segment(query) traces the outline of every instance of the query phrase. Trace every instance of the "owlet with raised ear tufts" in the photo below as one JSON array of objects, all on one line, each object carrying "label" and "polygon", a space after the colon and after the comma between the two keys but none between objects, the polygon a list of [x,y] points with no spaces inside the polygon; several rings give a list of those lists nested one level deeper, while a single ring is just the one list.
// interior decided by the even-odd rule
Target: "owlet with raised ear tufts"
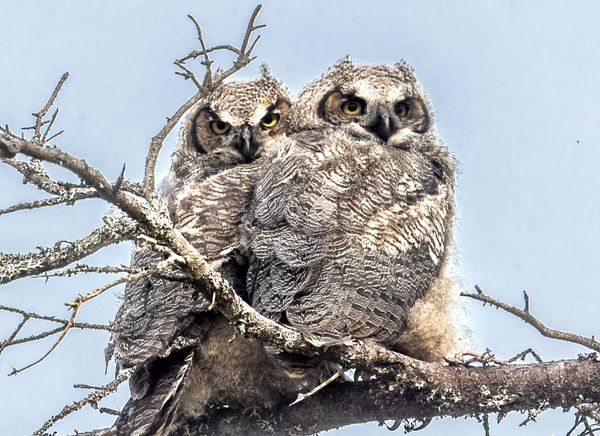
[{"label": "owlet with raised ear tufts", "polygon": [[[179,281],[172,277],[155,276],[127,285],[123,303],[116,317],[113,338],[114,355],[120,368],[142,365],[130,380],[132,397],[115,426],[119,434],[160,435],[170,432],[178,415],[201,414],[207,404],[252,404],[264,398],[276,398],[279,393],[298,385],[282,375],[280,380],[269,372],[269,358],[260,342],[235,335],[234,329],[220,314],[210,311],[209,304],[190,283]],[[264,68],[262,75],[254,81],[219,83],[192,109],[186,119],[170,171],[163,187],[163,194],[174,224],[194,246],[234,287],[242,297],[246,297],[245,284],[247,265],[239,254],[240,225],[251,201],[255,181],[264,166],[276,152],[278,141],[283,137],[289,120],[290,100],[286,91]],[[140,247],[134,252],[132,265],[149,269],[164,257],[148,248]],[[160,357],[161,352],[183,338],[199,340],[199,346],[185,347],[165,358]]]},{"label": "owlet with raised ear tufts", "polygon": [[291,144],[286,146],[257,183],[252,206],[246,220],[251,257],[247,288],[254,307],[265,316],[293,326],[326,344],[361,338],[425,360],[440,360],[455,348],[457,335],[451,317],[454,294],[448,272],[454,217],[454,161],[437,136],[431,107],[412,70],[406,63],[389,66],[358,65],[346,58],[341,60],[320,78],[305,87],[290,113]]}]

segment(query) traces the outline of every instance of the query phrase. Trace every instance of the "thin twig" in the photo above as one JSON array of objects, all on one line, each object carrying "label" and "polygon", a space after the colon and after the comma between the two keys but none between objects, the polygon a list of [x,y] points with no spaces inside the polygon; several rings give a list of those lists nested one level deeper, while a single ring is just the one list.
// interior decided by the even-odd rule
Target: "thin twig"
[{"label": "thin twig", "polygon": [[[48,140],[48,135],[51,129],[55,122],[59,112],[59,108],[57,108],[52,115],[50,121],[47,126],[47,127],[42,136],[41,142],[44,144],[49,141]],[[58,136],[58,134],[56,134],[49,138],[51,139],[54,137]],[[58,133],[62,133],[62,131]]]},{"label": "thin twig", "polygon": [[536,351],[531,348],[528,348],[528,349],[522,352],[507,360],[508,363],[516,362],[515,361],[520,359],[520,360],[524,361],[526,356],[530,354],[532,355],[532,356],[537,362],[542,363],[543,361],[542,359]]},{"label": "thin twig", "polygon": [[192,15],[188,15],[188,17],[194,24],[196,28],[199,42],[200,42],[204,58],[202,65],[204,65],[206,70],[203,82],[199,89],[203,86],[209,87],[212,83],[212,67],[213,61],[210,59],[204,39],[201,27],[198,21]]},{"label": "thin twig", "polygon": [[54,103],[61,89],[70,74],[67,72],[62,75],[54,89],[50,97],[44,107],[38,112],[33,114],[36,119],[33,138],[34,141],[40,141],[42,137],[41,127],[48,122],[49,126],[45,133],[47,133],[54,121],[47,122],[45,123],[43,119],[51,107]]},{"label": "thin twig", "polygon": [[72,311],[71,317],[70,318],[65,325],[60,335],[45,354],[35,361],[21,368],[14,368],[9,375],[16,375],[40,363],[55,350],[62,341],[73,326],[76,317],[82,305],[88,301],[104,293],[105,291],[121,284],[139,280],[157,273],[163,269],[163,265],[159,264],[161,267],[154,269],[145,271],[120,278],[100,287],[89,293],[81,296],[66,304]]},{"label": "thin twig", "polygon": [[64,133],[64,130],[60,130],[60,131],[47,138],[46,141],[47,142],[51,141],[57,137]]},{"label": "thin twig", "polygon": [[[144,178],[144,188],[147,193],[153,192],[155,188],[155,175],[156,165],[164,140],[177,124],[181,118],[190,108],[204,97],[212,85],[222,81],[248,65],[254,58],[250,56],[259,38],[257,37],[250,45],[249,42],[253,32],[266,26],[254,24],[262,5],[258,5],[253,11],[248,23],[243,41],[239,50],[227,45],[206,48],[200,27],[196,20],[191,17],[197,28],[198,36],[203,49],[199,52],[195,52],[196,56],[189,55],[174,62],[186,72],[182,75],[193,80],[198,87],[199,83],[191,71],[185,65],[185,61],[193,57],[204,56],[206,72],[204,83],[196,94],[180,107],[173,116],[169,118],[165,126],[152,138],[149,150],[146,158]],[[232,51],[237,54],[237,58],[229,69],[223,72],[218,72],[212,75],[212,62],[208,56],[209,53],[218,49],[222,49]],[[206,79],[210,73],[210,80]]]},{"label": "thin twig", "polygon": [[[34,312],[30,312],[17,308],[9,306],[0,305],[0,311],[10,312],[22,315],[24,317],[52,322],[64,325],[68,324],[68,320],[40,314]],[[110,327],[106,325],[101,324],[83,323],[74,323],[73,328],[89,329],[102,330],[106,330],[110,331]]]},{"label": "thin twig", "polygon": [[83,304],[92,299],[97,297],[109,289],[122,284],[140,280],[147,277],[157,274],[166,268],[160,262],[158,267],[153,269],[141,271],[141,272],[130,274],[124,277],[117,279],[102,286],[87,294],[83,295],[68,303],[65,304],[74,310],[78,310]]},{"label": "thin twig", "polygon": [[329,378],[313,389],[307,393],[299,393],[295,401],[290,404],[290,406],[297,404],[313,395],[318,392],[331,383],[341,376],[345,371],[341,369],[334,374]]},{"label": "thin twig", "polygon": [[191,79],[198,89],[202,90],[202,85],[196,77],[193,71],[192,71],[185,66],[185,64],[176,61],[175,64],[176,65],[184,71],[183,73],[179,72],[175,72],[175,74],[182,76],[185,80]]},{"label": "thin twig", "polygon": [[30,317],[24,315],[21,321],[13,331],[7,340],[6,340],[0,344],[0,355],[8,345],[12,344],[15,338],[30,318]]},{"label": "thin twig", "polygon": [[78,312],[78,308],[74,309],[70,319],[68,321],[57,340],[53,344],[47,352],[35,361],[23,367],[19,368],[13,368],[9,375],[10,376],[16,375],[36,365],[41,362],[54,351],[71,328],[74,322],[74,320]]},{"label": "thin twig", "polygon": [[483,419],[483,427],[485,432],[485,436],[491,436],[491,432],[489,418],[489,414],[484,414]]},{"label": "thin twig", "polygon": [[[23,338],[15,339],[10,342],[6,341],[2,343],[6,348],[8,347],[15,346],[20,344],[32,342],[46,338],[54,335],[59,333],[63,331],[63,327],[58,327],[53,329],[45,331],[41,333],[33,335]],[[106,328],[102,330],[110,330],[109,326],[105,326]],[[77,323],[71,328],[78,328]],[[66,319],[65,322],[69,322]]]},{"label": "thin twig", "polygon": [[539,415],[545,410],[549,408],[550,404],[546,401],[544,401],[538,405],[539,406],[534,409],[528,410],[528,415],[526,419],[518,425],[520,426],[518,427],[523,427],[527,425],[528,423],[533,422],[537,422],[536,420]]},{"label": "thin twig", "polygon": [[145,270],[124,265],[118,266],[92,266],[83,264],[79,264],[74,267],[52,273],[45,273],[38,275],[30,276],[33,278],[42,278],[47,279],[53,277],[70,277],[77,274],[94,273],[106,274],[127,273],[138,273]]},{"label": "thin twig", "polygon": [[530,297],[525,293],[525,310],[522,310],[489,296],[476,284],[477,293],[460,293],[463,296],[492,305],[516,316],[535,328],[542,335],[549,338],[579,344],[595,351],[600,352],[600,342],[596,341],[593,337],[589,338],[574,334],[553,329],[548,327],[534,316],[530,312]]},{"label": "thin twig", "polygon": [[71,205],[79,200],[97,197],[97,193],[94,189],[84,188],[85,189],[72,190],[68,191],[63,195],[47,199],[44,199],[26,203],[22,203],[0,210],[0,215],[12,213],[17,211],[28,210],[64,204]]},{"label": "thin twig", "polygon": [[42,427],[32,434],[41,436],[56,423],[72,413],[82,409],[84,406],[89,405],[95,406],[102,399],[114,392],[115,392],[118,386],[129,378],[139,368],[136,366],[120,372],[118,376],[112,381],[103,387],[92,392],[82,399],[74,402],[70,405],[66,406],[56,415],[52,417],[42,425]]},{"label": "thin twig", "polygon": [[229,51],[237,55],[241,54],[240,49],[228,44],[219,45],[213,46],[204,50],[193,50],[187,55],[177,60],[180,62],[185,62],[191,59],[194,59],[200,56],[211,53],[217,51]]}]

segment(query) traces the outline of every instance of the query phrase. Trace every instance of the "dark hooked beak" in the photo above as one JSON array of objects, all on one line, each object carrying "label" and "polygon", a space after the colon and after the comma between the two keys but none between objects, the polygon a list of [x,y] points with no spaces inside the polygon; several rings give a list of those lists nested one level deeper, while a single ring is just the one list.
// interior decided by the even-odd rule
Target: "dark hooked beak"
[{"label": "dark hooked beak", "polygon": [[390,119],[390,114],[387,108],[379,106],[377,109],[375,121],[370,125],[366,128],[376,135],[384,141],[388,140],[390,136],[392,136],[394,130]]},{"label": "dark hooked beak", "polygon": [[236,146],[241,154],[245,158],[246,162],[250,162],[256,157],[258,150],[259,146],[254,139],[249,125],[245,124],[240,127],[240,132],[237,141]]}]

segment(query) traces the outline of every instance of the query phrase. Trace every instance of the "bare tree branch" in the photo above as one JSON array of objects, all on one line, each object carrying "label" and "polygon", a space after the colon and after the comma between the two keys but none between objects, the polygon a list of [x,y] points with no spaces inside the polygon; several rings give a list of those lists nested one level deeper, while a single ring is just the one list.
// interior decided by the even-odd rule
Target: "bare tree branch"
[{"label": "bare tree branch", "polygon": [[212,72],[212,65],[213,61],[210,59],[203,36],[201,27],[199,23],[192,15],[187,15],[194,24],[196,28],[198,36],[198,39],[201,45],[202,50],[204,53],[204,60],[201,64],[205,66],[206,71],[203,83],[204,86],[211,86],[212,82],[213,73]]},{"label": "bare tree branch", "polygon": [[[45,123],[44,118],[54,103],[62,87],[69,76],[68,71],[62,75],[54,89],[49,99],[43,108],[39,112],[32,114],[36,119],[35,125],[33,128],[34,132],[32,140],[38,142],[43,143],[45,142],[41,139],[46,137],[51,128],[58,113],[57,110],[53,115],[50,121],[46,122]],[[44,124],[49,124],[44,134],[42,135],[41,129]]]},{"label": "bare tree branch", "polygon": [[136,222],[125,217],[113,215],[104,219],[105,224],[84,238],[66,244],[59,242],[52,248],[40,248],[40,253],[16,254],[0,253],[0,284],[8,283],[17,279],[38,274],[60,268],[84,258],[107,246],[134,238],[139,228]]},{"label": "bare tree branch", "polygon": [[147,192],[153,192],[155,185],[155,174],[158,157],[164,141],[168,135],[174,128],[185,113],[196,103],[201,100],[203,94],[198,92],[179,108],[172,117],[170,117],[165,125],[152,139],[148,154],[146,158],[144,181],[144,186]]},{"label": "bare tree branch", "polygon": [[[55,317],[43,315],[33,312],[28,312],[17,308],[0,305],[0,311],[15,313],[22,316],[21,320],[6,340],[0,342],[0,355],[8,347],[39,340],[53,335],[62,332],[69,323],[69,320],[61,319]],[[60,324],[63,326],[52,329],[33,335],[23,338],[16,339],[17,336],[28,321],[33,319],[42,320]],[[79,323],[71,322],[71,328],[81,329],[110,331],[110,327],[106,325],[86,323]]]},{"label": "bare tree branch", "polygon": [[504,414],[513,411],[548,409],[560,407],[568,409],[579,402],[578,398],[600,398],[600,363],[593,359],[584,359],[525,365],[508,365],[480,368],[468,368],[450,367],[437,364],[425,364],[426,372],[421,377],[413,378],[414,374],[392,367],[380,379],[353,383],[333,383],[315,395],[292,407],[284,405],[272,410],[254,412],[257,416],[244,415],[237,410],[218,409],[211,415],[201,418],[189,418],[177,429],[184,434],[186,430],[199,434],[206,432],[225,435],[242,434],[312,434],[347,425],[373,421],[416,419],[424,420],[439,416],[459,417],[496,413]]},{"label": "bare tree branch", "polygon": [[97,273],[104,274],[127,273],[139,273],[145,270],[124,265],[116,266],[93,266],[82,264],[77,264],[75,267],[51,273],[45,273],[35,276],[30,276],[33,278],[42,278],[47,279],[53,277],[70,277],[77,274]]},{"label": "bare tree branch", "polygon": [[10,335],[7,340],[6,340],[0,344],[0,354],[3,354],[2,353],[7,346],[12,344],[15,338],[30,318],[26,315],[24,315],[20,323],[18,324]]},{"label": "bare tree branch", "polygon": [[[191,78],[200,90],[182,106],[175,113],[157,135],[152,138],[145,165],[144,184],[146,192],[153,192],[155,185],[155,173],[157,160],[165,139],[186,112],[205,95],[212,85],[225,79],[245,67],[254,59],[251,54],[259,38],[257,37],[252,44],[248,46],[252,33],[266,25],[256,25],[255,21],[262,6],[258,5],[254,10],[250,18],[240,49],[231,50],[230,46],[220,46],[236,53],[237,57],[232,67],[223,72],[219,72],[213,76],[211,67],[212,63],[208,55],[210,52],[221,49],[216,47],[206,48],[200,25],[194,18],[190,16],[196,27],[198,36],[203,51],[195,52],[175,61],[176,65],[184,70],[184,77]],[[202,85],[185,65],[185,61],[204,55],[203,64],[207,70]],[[0,146],[0,158],[3,150]]]},{"label": "bare tree branch", "polygon": [[80,296],[74,300],[66,304],[72,311],[71,317],[66,323],[60,335],[45,354],[35,361],[21,368],[14,368],[9,375],[15,375],[40,363],[55,350],[75,324],[76,317],[82,305],[105,292],[105,291],[121,284],[139,280],[158,273],[167,267],[166,261],[160,263],[157,268],[128,275],[110,282],[102,286],[87,294]]},{"label": "bare tree branch", "polygon": [[[68,320],[40,314],[33,312],[29,312],[21,309],[8,306],[0,305],[0,311],[4,311],[9,312],[16,313],[28,318],[33,319],[43,320],[60,324],[65,325],[68,323]],[[73,328],[89,329],[104,330],[110,331],[110,327],[106,325],[99,324],[85,323],[74,323]]]},{"label": "bare tree branch", "polygon": [[45,143],[53,139],[58,136],[64,132],[62,130],[57,133],[52,135],[53,136],[48,137],[48,135],[52,128],[56,120],[59,113],[59,109],[57,107],[53,113],[51,118],[42,136],[41,141],[43,143]]},{"label": "bare tree branch", "polygon": [[63,204],[73,205],[78,200],[93,198],[97,196],[95,189],[84,188],[65,191],[66,193],[56,197],[34,201],[26,203],[22,203],[0,210],[0,215],[11,213],[23,210],[28,210]]},{"label": "bare tree branch", "polygon": [[507,360],[508,364],[516,361],[520,359],[520,360],[524,360],[529,353],[537,362],[541,363],[544,361],[543,360],[536,351],[531,348],[528,348],[528,349],[522,352]]},{"label": "bare tree branch", "polygon": [[[40,189],[48,193],[59,196],[64,195],[66,190],[72,188],[80,188],[83,186],[71,184],[66,182],[57,182],[51,179],[48,174],[39,161],[34,160],[30,162],[25,162],[12,159],[2,159],[2,162],[13,167],[24,176],[24,183],[31,183]],[[1,129],[7,136],[4,136],[0,148],[0,156],[2,156],[3,147],[5,147],[6,153],[11,153],[13,158],[18,153],[18,149],[20,142],[20,138],[11,137],[10,132],[7,128]]]},{"label": "bare tree branch", "polygon": [[542,335],[549,338],[579,344],[595,351],[600,352],[600,342],[596,341],[594,337],[588,338],[578,335],[549,328],[537,318],[530,313],[530,300],[528,295],[524,292],[525,305],[525,309],[522,310],[493,298],[484,293],[480,287],[477,285],[475,286],[477,293],[460,293],[463,296],[492,305],[516,316],[535,328]]},{"label": "bare tree branch", "polygon": [[93,408],[97,408],[98,402],[107,396],[116,391],[119,385],[128,379],[138,368],[136,366],[128,369],[121,371],[119,375],[112,381],[100,389],[95,390],[82,399],[74,402],[70,405],[66,406],[56,415],[52,417],[42,425],[43,426],[32,434],[36,435],[42,435],[58,421],[90,404]]}]

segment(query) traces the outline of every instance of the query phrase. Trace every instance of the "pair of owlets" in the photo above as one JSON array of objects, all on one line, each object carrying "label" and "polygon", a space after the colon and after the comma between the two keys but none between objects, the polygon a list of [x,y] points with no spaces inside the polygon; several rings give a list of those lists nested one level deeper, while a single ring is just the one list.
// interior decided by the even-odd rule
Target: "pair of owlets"
[{"label": "pair of owlets", "polygon": [[[190,241],[258,312],[327,344],[360,338],[424,360],[438,361],[455,349],[458,335],[451,319],[453,293],[448,271],[454,214],[454,161],[436,134],[431,106],[408,65],[364,66],[344,58],[304,89],[293,105],[284,87],[265,70],[257,80],[219,84],[190,112],[163,191],[174,223]],[[299,391],[312,388],[332,369],[330,365],[268,350],[257,340],[241,336],[220,314],[209,311],[208,304],[191,284],[166,277],[154,277],[129,285],[114,325],[113,348],[120,368],[142,365],[130,381],[132,397],[115,427],[121,434],[162,434],[173,430],[180,416],[202,415],[208,405],[248,408],[268,407],[295,398]],[[135,252],[133,264],[147,268],[163,258],[146,247]],[[160,352],[182,338],[197,339],[200,345],[182,349],[164,359]]]}]

